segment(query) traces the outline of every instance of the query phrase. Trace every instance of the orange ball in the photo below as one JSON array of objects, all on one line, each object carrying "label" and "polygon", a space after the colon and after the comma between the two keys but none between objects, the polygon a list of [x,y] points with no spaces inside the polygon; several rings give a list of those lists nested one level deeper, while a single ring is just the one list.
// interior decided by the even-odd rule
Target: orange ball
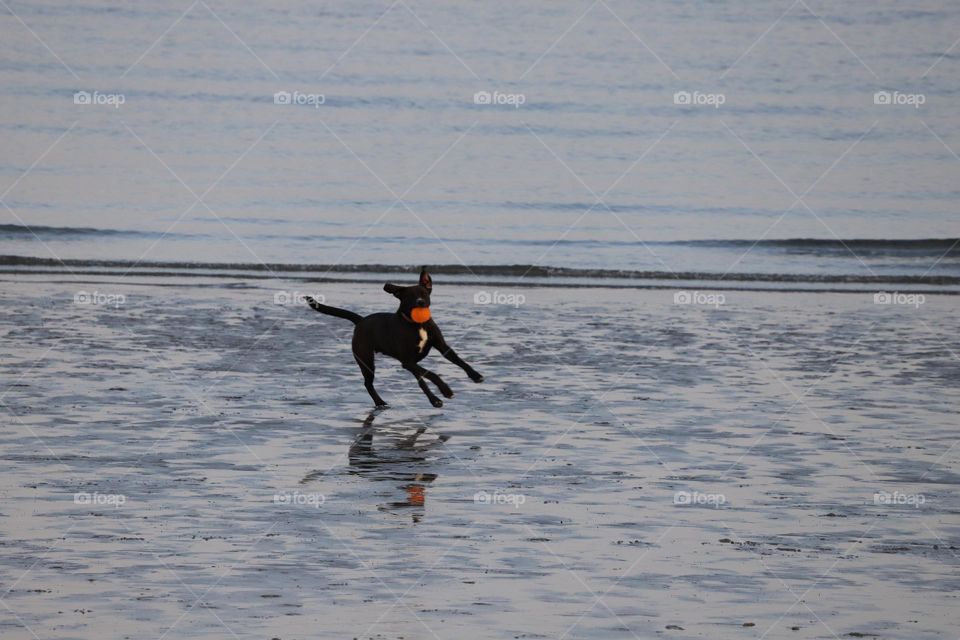
[{"label": "orange ball", "polygon": [[431,316],[429,308],[425,307],[417,307],[412,309],[411,314],[411,319],[416,323],[422,324],[430,320]]}]

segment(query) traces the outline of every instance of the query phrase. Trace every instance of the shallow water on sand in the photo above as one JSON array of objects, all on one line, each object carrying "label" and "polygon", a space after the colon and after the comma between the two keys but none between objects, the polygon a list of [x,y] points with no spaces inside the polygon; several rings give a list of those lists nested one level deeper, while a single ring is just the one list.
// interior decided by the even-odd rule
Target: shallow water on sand
[{"label": "shallow water on sand", "polygon": [[[434,353],[427,361],[457,392],[439,411],[431,408],[410,376],[393,362],[379,361],[378,388],[393,407],[374,416],[348,347],[349,323],[274,301],[276,288],[125,285],[119,306],[72,303],[77,290],[117,293],[108,282],[57,284],[23,280],[3,286],[0,313],[7,417],[0,441],[0,583],[9,587],[0,610],[3,638],[198,637],[284,638],[648,638],[821,638],[865,633],[887,638],[953,638],[958,621],[960,509],[956,415],[960,344],[954,298],[930,296],[920,308],[875,305],[869,295],[728,292],[721,308],[674,305],[672,291],[525,289],[522,306],[475,305],[474,288],[437,285],[433,312],[451,344],[487,378],[478,386]],[[376,286],[324,285],[327,303],[371,313],[391,303]]]}]

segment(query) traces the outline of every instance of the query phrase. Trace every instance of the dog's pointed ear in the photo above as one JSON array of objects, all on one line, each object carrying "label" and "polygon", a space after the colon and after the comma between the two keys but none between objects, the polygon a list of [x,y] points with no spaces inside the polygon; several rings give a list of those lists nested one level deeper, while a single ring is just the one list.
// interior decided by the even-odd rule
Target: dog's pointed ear
[{"label": "dog's pointed ear", "polygon": [[419,285],[425,287],[428,291],[432,290],[432,280],[429,274],[426,269],[426,267],[422,267],[419,279]]},{"label": "dog's pointed ear", "polygon": [[384,284],[384,290],[389,293],[395,296],[399,297],[399,293],[403,287],[390,283]]}]

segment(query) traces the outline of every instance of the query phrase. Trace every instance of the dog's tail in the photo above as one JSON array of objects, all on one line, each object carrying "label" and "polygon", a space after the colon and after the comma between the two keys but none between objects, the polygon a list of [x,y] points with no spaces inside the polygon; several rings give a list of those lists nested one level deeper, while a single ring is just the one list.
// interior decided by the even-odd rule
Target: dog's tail
[{"label": "dog's tail", "polygon": [[349,320],[355,324],[362,320],[362,316],[353,312],[346,310],[321,304],[311,297],[306,297],[309,306],[318,312],[342,318]]}]

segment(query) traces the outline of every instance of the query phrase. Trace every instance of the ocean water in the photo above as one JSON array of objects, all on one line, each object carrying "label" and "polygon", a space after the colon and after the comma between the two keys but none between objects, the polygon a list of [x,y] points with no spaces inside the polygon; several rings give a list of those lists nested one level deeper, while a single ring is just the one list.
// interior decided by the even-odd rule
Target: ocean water
[{"label": "ocean water", "polygon": [[958,194],[960,123],[956,115],[960,58],[960,6],[947,2],[677,2],[441,3],[406,0],[319,5],[299,2],[239,3],[200,0],[189,3],[11,2],[0,14],[0,132],[0,260],[8,266],[22,262],[9,256],[68,261],[72,268],[90,261],[321,265],[521,265],[517,278],[537,267],[644,271],[668,278],[681,274],[802,274],[851,277],[960,277]]}]

